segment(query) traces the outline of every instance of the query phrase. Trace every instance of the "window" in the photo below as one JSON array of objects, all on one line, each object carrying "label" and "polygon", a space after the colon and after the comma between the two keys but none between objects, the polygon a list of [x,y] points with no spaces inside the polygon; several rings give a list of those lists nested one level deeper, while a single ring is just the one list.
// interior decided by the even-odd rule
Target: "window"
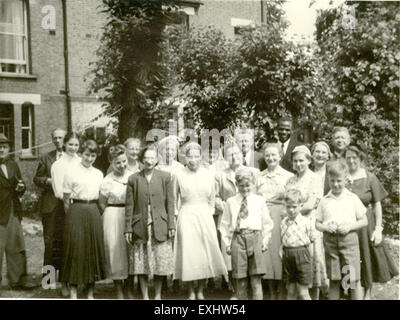
[{"label": "window", "polygon": [[12,141],[13,141],[13,122],[12,118],[13,106],[12,104],[0,104],[0,133],[2,133],[8,138]]},{"label": "window", "polygon": [[33,105],[29,104],[23,104],[21,107],[21,149],[23,155],[32,155],[33,140]]},{"label": "window", "polygon": [[28,46],[27,35],[27,15],[26,0],[0,0],[0,73],[24,74],[28,72],[28,51],[27,44]]},{"label": "window", "polygon": [[233,26],[235,35],[240,35],[242,30],[248,28],[254,28],[255,26],[254,22],[252,20],[235,18],[231,18],[231,25]]}]

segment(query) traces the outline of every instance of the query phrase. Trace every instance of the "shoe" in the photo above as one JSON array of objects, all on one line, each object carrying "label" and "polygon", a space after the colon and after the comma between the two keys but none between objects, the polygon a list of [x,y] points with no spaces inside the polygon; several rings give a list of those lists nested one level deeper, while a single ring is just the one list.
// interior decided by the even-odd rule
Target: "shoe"
[{"label": "shoe", "polygon": [[10,290],[19,291],[29,291],[33,290],[38,287],[37,286],[30,284],[26,284],[22,285],[10,285]]}]

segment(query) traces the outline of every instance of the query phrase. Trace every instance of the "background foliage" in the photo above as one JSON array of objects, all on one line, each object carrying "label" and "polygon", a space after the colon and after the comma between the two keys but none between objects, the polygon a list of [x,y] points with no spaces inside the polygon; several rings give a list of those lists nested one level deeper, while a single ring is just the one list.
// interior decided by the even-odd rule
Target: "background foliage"
[{"label": "background foliage", "polygon": [[168,115],[166,102],[177,98],[186,103],[185,112],[186,125],[192,128],[224,129],[244,125],[257,129],[256,143],[258,147],[265,141],[273,138],[277,119],[284,114],[291,114],[297,127],[305,128],[309,135],[307,140],[310,144],[321,139],[330,142],[332,128],[338,124],[350,128],[353,140],[364,142],[368,149],[369,160],[366,165],[383,183],[390,196],[383,201],[385,232],[397,235],[399,230],[399,162],[399,74],[400,46],[399,31],[400,14],[398,2],[350,2],[338,8],[320,11],[316,23],[316,44],[301,45],[287,40],[284,35],[287,24],[283,16],[282,1],[267,2],[265,25],[252,28],[242,28],[233,40],[226,38],[223,33],[211,26],[200,29],[187,29],[181,22],[179,14],[174,12],[176,2],[157,0],[152,1],[138,0],[115,1],[103,0],[108,19],[98,52],[99,60],[93,66],[92,90],[99,93],[107,103],[106,111],[109,115],[119,109],[118,136],[122,140],[132,135],[142,137],[149,129],[165,125]]}]

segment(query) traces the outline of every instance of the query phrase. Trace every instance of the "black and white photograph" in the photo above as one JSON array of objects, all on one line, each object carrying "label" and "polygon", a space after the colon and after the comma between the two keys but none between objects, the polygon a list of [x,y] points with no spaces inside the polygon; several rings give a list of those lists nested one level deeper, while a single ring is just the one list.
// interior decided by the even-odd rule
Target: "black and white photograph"
[{"label": "black and white photograph", "polygon": [[[248,317],[245,300],[400,300],[399,271],[399,161],[400,1],[290,0],[0,0],[0,300],[154,300],[152,316],[203,317],[214,302],[227,309],[222,313]],[[196,312],[178,304],[182,300],[210,301]]]}]

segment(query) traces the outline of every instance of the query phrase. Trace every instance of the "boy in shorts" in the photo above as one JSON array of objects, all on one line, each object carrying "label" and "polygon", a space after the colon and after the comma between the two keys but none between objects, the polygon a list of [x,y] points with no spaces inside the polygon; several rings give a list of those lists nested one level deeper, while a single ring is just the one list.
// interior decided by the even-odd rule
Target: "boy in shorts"
[{"label": "boy in shorts", "polygon": [[[352,300],[362,300],[362,291],[360,281],[360,253],[358,237],[356,231],[361,228],[367,226],[368,222],[366,214],[366,209],[357,195],[345,188],[346,180],[348,173],[348,169],[346,163],[342,160],[336,160],[329,163],[327,173],[329,184],[331,190],[321,200],[316,211],[316,229],[323,232],[323,236],[327,270],[327,274],[330,281],[330,285],[328,297],[329,300],[338,300],[340,297],[340,283],[342,279],[342,285],[344,289],[350,289]],[[343,274],[348,274],[344,277],[343,278]]]},{"label": "boy in shorts", "polygon": [[245,167],[236,171],[235,178],[239,193],[227,200],[220,227],[221,237],[228,255],[231,255],[232,267],[232,277],[237,281],[237,297],[242,300],[247,298],[247,289],[248,279],[249,277],[252,289],[252,296],[254,300],[263,300],[263,295],[261,281],[262,275],[266,273],[266,265],[263,253],[268,247],[268,243],[270,239],[273,222],[270,217],[264,198],[251,192],[254,185],[254,175],[251,168]]},{"label": "boy in shorts", "polygon": [[312,270],[311,245],[315,238],[315,232],[311,220],[300,213],[304,200],[301,193],[298,189],[289,189],[285,194],[284,198],[287,215],[281,222],[281,231],[282,247],[281,251],[282,259],[283,279],[287,284],[287,296],[288,300],[294,300],[298,297],[302,300],[311,300],[308,288],[312,283],[312,278],[313,274]]}]

